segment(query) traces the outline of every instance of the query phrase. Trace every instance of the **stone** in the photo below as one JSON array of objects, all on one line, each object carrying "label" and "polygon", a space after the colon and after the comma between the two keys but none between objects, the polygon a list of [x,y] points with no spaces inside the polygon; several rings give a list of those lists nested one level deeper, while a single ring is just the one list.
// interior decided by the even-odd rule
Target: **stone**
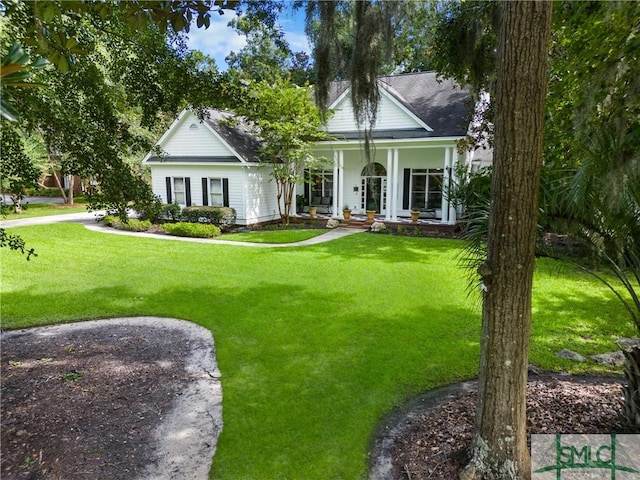
[{"label": "stone", "polygon": [[564,349],[555,354],[557,357],[571,360],[580,362],[584,362],[586,360],[584,356],[583,356],[578,353],[568,349]]},{"label": "stone", "polygon": [[603,365],[616,367],[620,367],[624,365],[625,359],[624,355],[622,351],[617,351],[615,352],[610,352],[596,355],[592,355],[588,357]]}]

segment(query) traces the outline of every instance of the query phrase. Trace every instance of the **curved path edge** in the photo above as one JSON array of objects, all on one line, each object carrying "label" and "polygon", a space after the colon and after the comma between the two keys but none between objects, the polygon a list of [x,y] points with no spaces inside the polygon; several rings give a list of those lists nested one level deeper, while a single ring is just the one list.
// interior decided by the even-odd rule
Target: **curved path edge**
[{"label": "curved path edge", "polygon": [[179,330],[184,340],[189,346],[189,355],[184,359],[186,371],[190,379],[188,387],[177,397],[171,409],[152,434],[150,447],[154,449],[159,460],[156,464],[150,465],[144,475],[136,480],[149,480],[162,479],[183,480],[208,479],[219,435],[223,427],[222,412],[222,388],[215,354],[214,341],[211,331],[192,322],[178,319],[147,316],[94,320],[6,331],[1,332],[3,338],[14,336],[31,335],[44,337],[97,328],[125,326],[157,330],[160,335],[167,330]]},{"label": "curved path edge", "polygon": [[[368,480],[393,480],[393,448],[397,440],[411,427],[413,422],[418,420],[420,416],[446,402],[468,392],[475,392],[478,388],[478,380],[470,380],[470,381],[439,387],[422,394],[398,407],[381,420],[375,432],[369,457]],[[622,382],[623,376],[572,375],[560,373],[529,374],[529,382],[539,381],[558,380],[581,383]]]},{"label": "curved path edge", "polygon": [[0,221],[0,228],[24,227],[29,226],[66,222],[81,223],[89,230],[102,233],[168,240],[188,242],[263,248],[286,248],[315,245],[358,233],[362,233],[364,230],[345,228],[335,228],[323,234],[303,241],[288,243],[273,244],[198,238],[182,237],[144,232],[131,232],[112,228],[96,223],[96,215],[100,215],[101,211],[93,213],[78,213]]}]

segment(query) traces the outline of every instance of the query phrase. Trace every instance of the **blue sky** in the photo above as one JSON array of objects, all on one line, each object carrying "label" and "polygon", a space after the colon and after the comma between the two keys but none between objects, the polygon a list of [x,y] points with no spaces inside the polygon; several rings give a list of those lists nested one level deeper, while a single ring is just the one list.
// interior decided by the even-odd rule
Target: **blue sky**
[{"label": "blue sky", "polygon": [[[199,50],[215,59],[219,70],[226,70],[227,65],[224,59],[231,51],[238,51],[246,44],[245,37],[237,34],[234,30],[227,26],[228,22],[237,14],[231,10],[225,10],[225,15],[220,15],[214,12],[211,16],[211,24],[208,29],[198,28],[194,24],[188,35],[189,39],[187,43],[190,49]],[[299,10],[294,13],[288,9],[279,16],[278,21],[285,34],[285,38],[294,52],[303,51],[310,53],[311,49],[304,31],[304,10]]]}]

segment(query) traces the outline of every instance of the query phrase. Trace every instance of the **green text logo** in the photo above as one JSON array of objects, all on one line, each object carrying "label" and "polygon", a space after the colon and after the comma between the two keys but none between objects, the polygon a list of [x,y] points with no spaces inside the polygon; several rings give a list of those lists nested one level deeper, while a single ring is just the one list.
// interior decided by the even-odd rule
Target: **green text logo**
[{"label": "green text logo", "polygon": [[629,479],[640,479],[640,435],[558,435],[532,435],[532,480],[553,479],[557,480],[584,479],[622,480]]}]

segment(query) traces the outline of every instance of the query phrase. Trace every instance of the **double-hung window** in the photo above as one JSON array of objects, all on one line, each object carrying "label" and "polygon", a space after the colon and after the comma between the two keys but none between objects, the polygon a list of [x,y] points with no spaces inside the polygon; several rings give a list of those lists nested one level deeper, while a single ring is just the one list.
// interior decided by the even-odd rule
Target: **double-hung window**
[{"label": "double-hung window", "polygon": [[166,177],[166,189],[167,203],[176,203],[180,205],[191,206],[190,177]]},{"label": "double-hung window", "polygon": [[210,206],[223,206],[223,183],[221,178],[209,178],[209,188]]},{"label": "double-hung window", "polygon": [[229,187],[228,178],[202,177],[202,202],[204,206],[229,207]]}]

